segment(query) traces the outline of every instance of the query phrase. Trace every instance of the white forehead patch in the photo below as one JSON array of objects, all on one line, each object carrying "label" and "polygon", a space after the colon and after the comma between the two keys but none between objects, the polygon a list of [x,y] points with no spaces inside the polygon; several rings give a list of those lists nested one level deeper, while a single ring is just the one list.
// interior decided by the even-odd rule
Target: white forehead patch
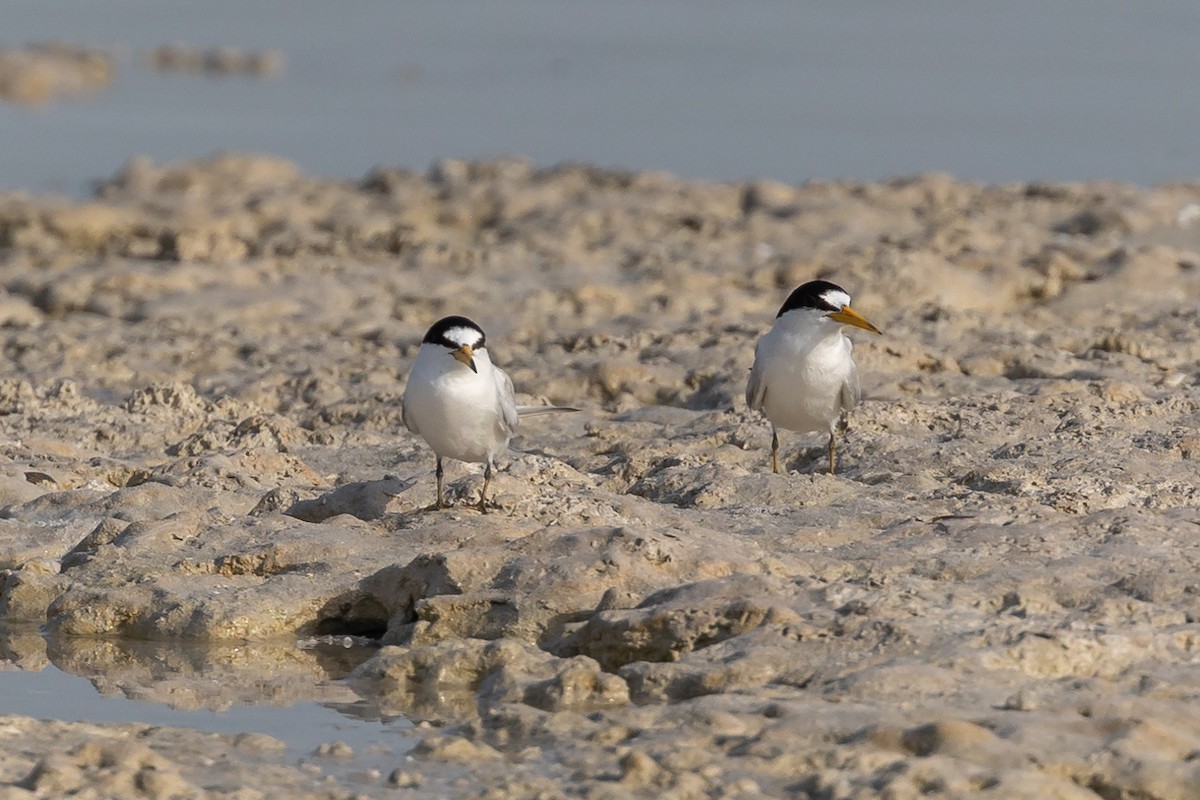
[{"label": "white forehead patch", "polygon": [[850,295],[843,291],[837,290],[829,290],[821,295],[821,299],[825,302],[839,309],[844,307],[850,305],[851,301]]},{"label": "white forehead patch", "polygon": [[479,343],[483,338],[482,334],[477,330],[467,327],[460,326],[447,329],[444,334],[444,338],[458,346],[468,345],[474,348],[478,347]]}]

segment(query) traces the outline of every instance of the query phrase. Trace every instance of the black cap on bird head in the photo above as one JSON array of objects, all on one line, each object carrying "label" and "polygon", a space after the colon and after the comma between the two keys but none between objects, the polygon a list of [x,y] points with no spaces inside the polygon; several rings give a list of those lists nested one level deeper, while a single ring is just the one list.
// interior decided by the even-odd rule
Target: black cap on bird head
[{"label": "black cap on bird head", "polygon": [[439,320],[430,327],[422,341],[423,344],[435,344],[447,348],[449,354],[474,372],[478,372],[473,353],[486,347],[486,338],[482,328],[468,318],[452,314]]},{"label": "black cap on bird head", "polygon": [[851,307],[851,299],[849,293],[841,287],[831,282],[823,280],[813,280],[800,285],[787,298],[777,314],[777,319],[787,313],[793,311],[816,311],[835,322],[860,328],[878,334],[882,332]]}]

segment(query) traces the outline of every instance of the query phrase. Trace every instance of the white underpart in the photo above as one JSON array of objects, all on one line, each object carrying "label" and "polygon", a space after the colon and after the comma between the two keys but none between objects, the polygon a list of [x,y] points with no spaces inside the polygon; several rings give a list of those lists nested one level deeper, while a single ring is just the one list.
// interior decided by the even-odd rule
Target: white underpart
[{"label": "white underpart", "polygon": [[[842,332],[842,326],[826,316],[827,312],[807,309],[797,309],[784,314],[759,341],[746,399],[751,408],[761,408],[775,427],[800,432],[832,432],[843,410],[850,410],[858,400],[859,386],[856,368],[852,359],[852,343]],[[839,308],[850,303],[844,292],[829,292],[824,297]]]},{"label": "white underpart", "polygon": [[[475,372],[452,356],[453,351],[440,344],[424,343],[420,348],[409,376],[403,400],[403,417],[407,427],[424,438],[438,456],[467,462],[490,463],[506,448],[518,422],[511,381],[504,372],[492,364],[485,348],[474,350]],[[464,328],[454,328],[447,331],[447,338],[460,342],[455,336],[465,332],[478,340],[479,332]]]}]

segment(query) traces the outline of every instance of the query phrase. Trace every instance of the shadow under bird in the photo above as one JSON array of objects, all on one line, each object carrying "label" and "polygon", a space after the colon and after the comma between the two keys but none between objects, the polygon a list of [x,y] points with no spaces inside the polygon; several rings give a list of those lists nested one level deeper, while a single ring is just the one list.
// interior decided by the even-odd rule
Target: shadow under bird
[{"label": "shadow under bird", "polygon": [[828,432],[829,474],[835,473],[835,438],[838,421],[860,402],[861,392],[857,370],[852,357],[852,342],[843,333],[844,326],[849,325],[878,334],[882,332],[851,307],[851,297],[844,289],[828,281],[816,280],[802,284],[794,290],[781,307],[771,330],[759,339],[746,391],[746,401],[750,409],[763,411],[772,425],[772,463],[774,472],[779,473],[778,448],[778,428],[799,432]]},{"label": "shadow under bird", "polygon": [[443,458],[486,465],[478,509],[485,514],[487,490],[496,467],[495,458],[505,451],[521,417],[548,413],[578,411],[573,408],[550,406],[517,406],[512,381],[504,371],[492,364],[486,346],[486,335],[480,326],[464,316],[448,316],[436,322],[425,335],[409,375],[402,401],[402,417],[406,428],[423,438],[436,453],[437,496],[433,508],[446,508],[443,493]]}]

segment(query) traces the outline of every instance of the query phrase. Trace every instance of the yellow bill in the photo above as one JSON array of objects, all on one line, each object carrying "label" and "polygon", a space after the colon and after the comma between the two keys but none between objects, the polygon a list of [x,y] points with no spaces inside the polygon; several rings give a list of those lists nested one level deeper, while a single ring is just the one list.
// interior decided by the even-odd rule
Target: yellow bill
[{"label": "yellow bill", "polygon": [[471,346],[465,344],[451,353],[454,358],[470,368],[474,372],[478,372],[473,359],[473,350]]},{"label": "yellow bill", "polygon": [[840,323],[860,328],[876,334],[881,334],[880,330],[847,304],[839,311],[828,314],[828,318]]}]

